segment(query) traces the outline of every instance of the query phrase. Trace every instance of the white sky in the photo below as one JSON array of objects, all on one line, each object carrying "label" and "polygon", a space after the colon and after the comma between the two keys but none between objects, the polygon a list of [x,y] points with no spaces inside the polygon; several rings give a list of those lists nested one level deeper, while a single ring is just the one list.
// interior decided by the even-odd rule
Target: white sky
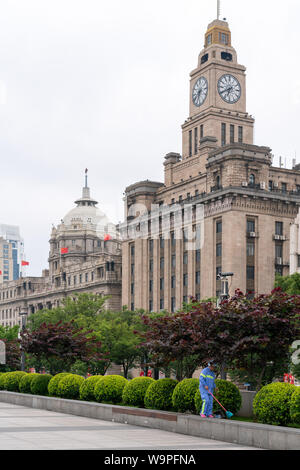
[{"label": "white sky", "polygon": [[[47,267],[48,244],[52,223],[56,225],[74,205],[73,201],[80,196],[84,180],[84,168],[89,168],[89,186],[101,209],[116,223],[123,218],[123,193],[126,186],[144,179],[163,181],[163,157],[170,151],[181,152],[181,125],[188,116],[189,94],[189,74],[197,65],[198,54],[202,50],[207,26],[216,16],[216,0],[0,0],[0,153],[1,157],[0,222],[20,226],[30,267],[26,274],[39,276],[43,268]],[[279,155],[286,157],[289,168],[297,150],[300,163],[300,31],[299,26],[300,0],[252,0],[248,2],[239,0],[222,0],[222,18],[226,17],[231,28],[233,45],[237,51],[239,62],[247,67],[247,111],[256,118],[255,144],[272,147],[277,166]]]}]

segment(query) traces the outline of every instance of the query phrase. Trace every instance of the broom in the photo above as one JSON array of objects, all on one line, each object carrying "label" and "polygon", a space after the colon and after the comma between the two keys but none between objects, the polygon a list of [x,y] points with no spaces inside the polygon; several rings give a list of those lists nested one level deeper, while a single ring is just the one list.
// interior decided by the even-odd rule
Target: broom
[{"label": "broom", "polygon": [[226,417],[229,419],[230,419],[235,415],[229,411],[227,411],[224,407],[216,398],[217,397],[213,397],[215,396],[209,391],[209,392],[211,395],[222,408],[226,413]]}]

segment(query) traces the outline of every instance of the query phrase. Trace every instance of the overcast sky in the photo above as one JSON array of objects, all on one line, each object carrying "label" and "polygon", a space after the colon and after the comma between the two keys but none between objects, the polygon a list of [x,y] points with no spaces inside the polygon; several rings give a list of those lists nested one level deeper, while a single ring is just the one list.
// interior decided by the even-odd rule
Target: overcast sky
[{"label": "overcast sky", "polygon": [[[0,108],[1,202],[0,223],[19,225],[25,242],[25,250],[30,266],[26,274],[39,276],[43,268],[47,267],[48,244],[52,223],[56,225],[74,205],[74,200],[80,196],[84,180],[84,169],[89,168],[89,186],[101,209],[116,223],[123,218],[123,193],[126,186],[144,179],[163,181],[163,160],[166,153],[173,151],[181,153],[181,125],[189,115],[189,74],[197,65],[198,54],[202,50],[207,26],[216,16],[216,0],[0,0]],[[299,26],[300,0],[252,0],[248,2],[237,0],[222,0],[222,18],[226,17],[231,28],[233,45],[237,51],[239,62],[247,67],[247,111],[256,118],[255,144],[272,147],[276,164],[281,154],[290,168],[296,151],[300,163],[300,31]]]}]

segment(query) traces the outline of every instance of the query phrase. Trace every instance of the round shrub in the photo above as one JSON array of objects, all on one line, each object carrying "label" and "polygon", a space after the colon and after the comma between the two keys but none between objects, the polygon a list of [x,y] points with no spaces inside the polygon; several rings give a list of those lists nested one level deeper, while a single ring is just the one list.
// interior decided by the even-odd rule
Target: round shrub
[{"label": "round shrub", "polygon": [[137,377],[132,380],[128,382],[123,391],[122,398],[123,404],[129,406],[139,407],[144,408],[144,401],[145,395],[149,386],[156,381],[150,377]]},{"label": "round shrub", "polygon": [[26,393],[30,394],[31,392],[31,383],[34,377],[38,375],[39,374],[31,373],[29,374],[27,374],[21,377],[21,379],[19,383],[19,391],[22,393]]},{"label": "round shrub", "polygon": [[57,397],[58,395],[58,385],[61,379],[66,376],[70,374],[68,373],[59,373],[52,377],[48,385],[48,392],[49,396],[53,397]]},{"label": "round shrub", "polygon": [[[216,383],[217,391],[214,395],[227,411],[231,411],[233,414],[237,414],[241,407],[242,401],[241,394],[237,386],[233,383],[226,380],[218,379],[214,382]],[[214,400],[214,411],[218,411],[222,410],[219,404]]]},{"label": "round shrub", "polygon": [[104,403],[111,403],[116,404],[122,402],[122,394],[124,388],[128,382],[124,377],[116,375],[105,376],[95,384],[94,391],[95,397],[97,402]]},{"label": "round shrub", "polygon": [[80,400],[89,401],[96,401],[96,399],[94,393],[94,388],[97,382],[103,378],[103,376],[99,375],[97,376],[91,376],[84,380],[80,387],[79,394]]},{"label": "round shrub", "polygon": [[291,422],[296,424],[300,425],[300,389],[298,386],[292,395],[290,405],[290,412]]},{"label": "round shrub", "polygon": [[75,399],[73,400],[79,399],[79,392],[81,384],[85,381],[84,377],[74,374],[68,374],[60,380],[58,385],[57,392],[59,397],[69,399]]},{"label": "round shrub", "polygon": [[26,372],[21,371],[17,371],[15,372],[11,372],[7,374],[4,380],[5,385],[5,389],[8,391],[15,392],[19,392],[19,383],[22,377],[27,375]]},{"label": "round shrub", "polygon": [[[217,392],[213,393],[219,402],[223,405],[226,410],[231,412],[235,414],[239,411],[241,406],[242,400],[241,394],[237,386],[232,382],[220,379],[217,379],[215,382],[217,388]],[[195,406],[197,414],[199,414],[202,407],[202,401],[200,391],[198,390],[195,396]],[[217,412],[222,410],[222,407],[213,399],[213,412]]]},{"label": "round shrub", "polygon": [[37,374],[32,378],[30,389],[32,394],[37,395],[48,396],[48,385],[52,377],[52,375],[48,374]]},{"label": "round shrub", "polygon": [[257,394],[253,403],[253,412],[258,421],[265,424],[285,426],[290,422],[290,411],[291,397],[295,390],[296,386],[286,383],[272,383],[262,388]]},{"label": "round shrub", "polygon": [[6,390],[6,385],[5,383],[6,377],[11,373],[7,372],[0,375],[0,390]]},{"label": "round shrub", "polygon": [[183,413],[189,411],[192,413],[196,413],[195,402],[195,395],[199,387],[199,379],[185,379],[179,383],[177,385],[174,390],[173,394],[172,399],[173,408],[177,411]]},{"label": "round shrub", "polygon": [[178,383],[178,381],[170,378],[164,378],[166,379],[161,379],[151,384],[147,390],[145,397],[144,403],[146,408],[150,409],[165,410],[165,411],[172,410],[172,397],[174,390]]}]

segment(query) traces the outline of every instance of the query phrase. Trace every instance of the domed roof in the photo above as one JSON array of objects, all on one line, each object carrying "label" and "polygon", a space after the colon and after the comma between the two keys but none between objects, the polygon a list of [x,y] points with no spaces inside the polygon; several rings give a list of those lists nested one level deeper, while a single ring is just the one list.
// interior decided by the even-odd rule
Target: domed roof
[{"label": "domed roof", "polygon": [[75,201],[76,207],[69,211],[66,215],[62,220],[62,224],[66,227],[69,227],[73,229],[82,229],[86,226],[89,226],[101,234],[108,233],[109,229],[113,228],[115,224],[111,224],[107,216],[99,209],[95,206],[99,203],[90,197],[90,190],[87,186],[87,175],[86,178],[86,184],[83,190],[82,194],[82,198]]}]

